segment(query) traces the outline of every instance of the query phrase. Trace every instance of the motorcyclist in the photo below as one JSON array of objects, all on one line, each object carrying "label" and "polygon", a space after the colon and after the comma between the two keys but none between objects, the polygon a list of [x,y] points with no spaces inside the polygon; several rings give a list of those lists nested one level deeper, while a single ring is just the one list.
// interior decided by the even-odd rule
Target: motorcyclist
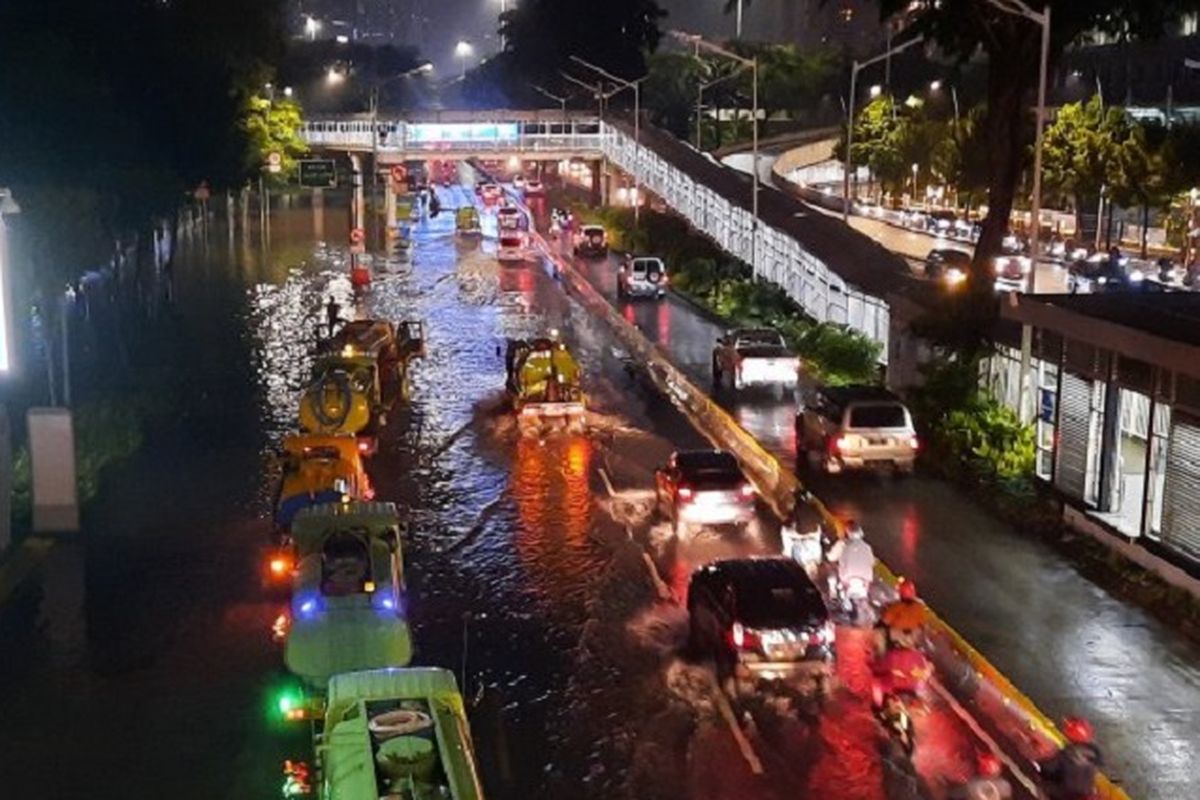
[{"label": "motorcyclist", "polygon": [[887,650],[874,664],[873,700],[878,708],[890,694],[918,698],[922,693],[926,683],[932,674],[932,666],[927,657],[918,649],[906,647],[894,647]]},{"label": "motorcyclist", "polygon": [[824,558],[824,534],[820,525],[810,530],[802,516],[812,496],[804,489],[798,489],[795,495],[793,509],[790,518],[781,530],[784,553],[804,567],[810,578],[816,579]]},{"label": "motorcyclist", "polygon": [[875,560],[873,550],[865,538],[865,534],[861,526],[854,520],[849,520],[846,524],[845,537],[834,543],[829,551],[829,559],[837,564],[836,578],[842,586],[846,586],[851,579],[861,579],[868,587],[873,581]]},{"label": "motorcyclist", "polygon": [[982,751],[977,758],[977,772],[975,777],[951,792],[949,800],[1011,800],[1013,793],[1011,785],[1003,776],[1003,769],[999,758],[992,751]]},{"label": "motorcyclist", "polygon": [[880,615],[878,626],[883,638],[879,644],[883,647],[917,647],[921,642],[928,616],[925,604],[918,599],[915,582],[901,576],[897,585],[898,599],[884,607]]},{"label": "motorcyclist", "polygon": [[1046,780],[1048,795],[1053,800],[1089,800],[1094,797],[1096,776],[1103,765],[1102,754],[1093,740],[1094,736],[1092,726],[1087,720],[1076,717],[1067,717],[1062,724],[1062,731],[1068,741],[1052,758],[1039,764],[1042,776]]}]

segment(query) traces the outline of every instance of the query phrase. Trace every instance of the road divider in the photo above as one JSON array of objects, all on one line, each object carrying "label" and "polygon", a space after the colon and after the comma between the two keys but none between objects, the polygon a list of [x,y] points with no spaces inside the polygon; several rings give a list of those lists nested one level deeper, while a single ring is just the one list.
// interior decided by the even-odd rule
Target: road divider
[{"label": "road divider", "polygon": [[[624,319],[594,285],[535,230],[529,235],[578,302],[591,313],[605,320],[628,352],[639,360],[655,385],[715,446],[733,453],[756,486],[763,502],[782,520],[790,516],[798,495],[827,523],[842,528],[842,524],[817,497],[803,490],[801,481],[671,362],[667,354],[647,339],[635,325]],[[931,610],[930,637],[933,644],[933,659],[943,686],[986,725],[1013,765],[1024,767],[1019,772],[1036,772],[1036,762],[1052,754],[1065,740],[1053,722],[963,637]],[[1130,800],[1127,794],[1102,775],[1096,787],[1101,800]],[[894,588],[897,576],[880,561],[876,569],[883,582]]]}]

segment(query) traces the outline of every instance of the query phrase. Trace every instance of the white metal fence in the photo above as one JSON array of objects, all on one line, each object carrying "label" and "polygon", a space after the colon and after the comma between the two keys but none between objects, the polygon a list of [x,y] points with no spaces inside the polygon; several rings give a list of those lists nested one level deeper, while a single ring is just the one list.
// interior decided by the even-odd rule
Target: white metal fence
[{"label": "white metal fence", "polygon": [[886,302],[846,283],[830,265],[812,255],[792,235],[760,223],[755,237],[752,213],[674,166],[647,147],[636,148],[634,140],[621,129],[607,124],[603,126],[603,154],[623,169],[638,176],[647,189],[663,198],[667,204],[733,256],[755,265],[757,274],[779,285],[815,320],[849,326],[882,345],[881,358],[886,363],[889,331],[889,309]]}]

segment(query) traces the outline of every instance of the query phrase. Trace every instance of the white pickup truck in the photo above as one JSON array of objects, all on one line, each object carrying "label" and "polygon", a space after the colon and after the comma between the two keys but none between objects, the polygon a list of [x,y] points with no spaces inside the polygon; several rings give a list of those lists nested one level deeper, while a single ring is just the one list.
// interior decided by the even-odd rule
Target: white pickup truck
[{"label": "white pickup truck", "polygon": [[784,389],[793,389],[798,385],[799,359],[788,348],[782,336],[778,331],[768,328],[748,328],[730,331],[718,340],[712,354],[712,370],[714,387],[719,388],[726,386],[738,391],[751,386],[772,386]]}]

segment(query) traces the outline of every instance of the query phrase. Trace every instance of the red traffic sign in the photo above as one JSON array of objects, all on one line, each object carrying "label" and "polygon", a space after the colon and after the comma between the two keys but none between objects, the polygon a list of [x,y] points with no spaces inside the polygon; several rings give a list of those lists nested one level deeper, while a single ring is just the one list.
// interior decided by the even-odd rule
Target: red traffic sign
[{"label": "red traffic sign", "polygon": [[362,244],[365,239],[365,234],[363,228],[352,228],[350,232],[350,242],[353,244]]},{"label": "red traffic sign", "polygon": [[390,173],[392,180],[399,182],[405,181],[407,177],[407,170],[405,166],[401,164],[391,166]]}]

